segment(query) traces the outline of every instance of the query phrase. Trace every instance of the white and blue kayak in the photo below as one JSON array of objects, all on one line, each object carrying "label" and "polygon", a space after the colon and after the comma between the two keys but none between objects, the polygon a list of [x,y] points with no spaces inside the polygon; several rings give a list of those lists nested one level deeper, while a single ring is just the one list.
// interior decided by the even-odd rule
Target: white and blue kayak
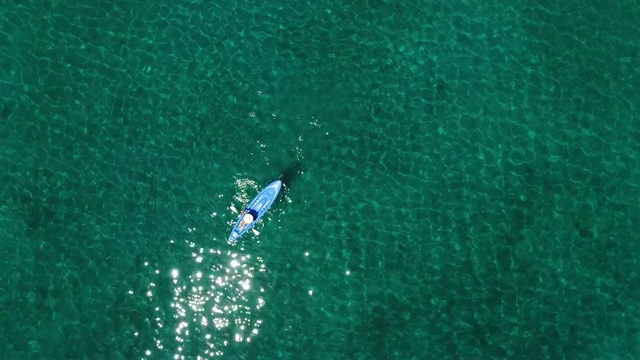
[{"label": "white and blue kayak", "polygon": [[264,188],[249,204],[239,216],[229,236],[229,243],[235,244],[240,237],[252,228],[274,203],[282,187],[282,180],[276,180]]}]

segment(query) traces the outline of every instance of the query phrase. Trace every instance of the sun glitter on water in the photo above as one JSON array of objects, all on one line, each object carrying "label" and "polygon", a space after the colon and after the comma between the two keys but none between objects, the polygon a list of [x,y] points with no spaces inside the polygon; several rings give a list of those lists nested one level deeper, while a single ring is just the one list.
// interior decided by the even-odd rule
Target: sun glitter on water
[{"label": "sun glitter on water", "polygon": [[[264,289],[255,285],[255,273],[267,271],[262,258],[243,253],[236,248],[223,250],[198,248],[192,243],[187,244],[194,250],[192,254],[193,270],[186,272],[178,268],[166,269],[170,276],[163,278],[171,282],[172,297],[169,307],[163,313],[158,306],[157,311],[164,314],[154,319],[155,326],[154,348],[147,349],[144,353],[146,359],[155,359],[159,355],[165,356],[171,354],[173,359],[210,358],[223,356],[227,347],[249,342],[258,334],[261,321],[256,315],[265,303],[262,296]],[[150,283],[146,294],[152,302],[157,303],[155,294],[156,284]],[[162,270],[155,270],[159,275]]]}]

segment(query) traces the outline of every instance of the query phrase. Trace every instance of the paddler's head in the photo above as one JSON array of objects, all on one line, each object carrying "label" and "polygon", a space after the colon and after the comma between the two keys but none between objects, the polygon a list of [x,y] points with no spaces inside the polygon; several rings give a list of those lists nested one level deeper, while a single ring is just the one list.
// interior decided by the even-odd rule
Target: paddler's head
[{"label": "paddler's head", "polygon": [[243,218],[243,222],[247,224],[249,224],[253,222],[254,220],[253,215],[249,214],[245,214]]}]

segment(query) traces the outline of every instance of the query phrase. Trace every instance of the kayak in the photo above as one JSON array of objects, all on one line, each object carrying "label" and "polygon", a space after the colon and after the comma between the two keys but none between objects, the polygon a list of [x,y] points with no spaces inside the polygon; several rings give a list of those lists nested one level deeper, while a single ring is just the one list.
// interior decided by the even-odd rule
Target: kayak
[{"label": "kayak", "polygon": [[276,180],[264,188],[249,204],[246,208],[245,211],[250,210],[249,214],[257,214],[257,216],[253,216],[253,221],[248,224],[241,220],[246,216],[244,211],[238,217],[229,237],[229,243],[235,244],[241,236],[251,229],[268,210],[274,203],[282,187],[282,180]]}]

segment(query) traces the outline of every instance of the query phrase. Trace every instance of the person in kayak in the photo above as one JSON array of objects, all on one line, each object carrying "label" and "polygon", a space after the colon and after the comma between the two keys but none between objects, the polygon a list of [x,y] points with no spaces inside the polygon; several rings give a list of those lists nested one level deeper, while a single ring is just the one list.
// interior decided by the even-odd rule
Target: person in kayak
[{"label": "person in kayak", "polygon": [[245,208],[247,209],[243,210],[241,214],[244,215],[242,219],[239,228],[240,232],[241,231],[248,225],[254,222],[254,220],[258,218],[258,213],[255,209]]}]

